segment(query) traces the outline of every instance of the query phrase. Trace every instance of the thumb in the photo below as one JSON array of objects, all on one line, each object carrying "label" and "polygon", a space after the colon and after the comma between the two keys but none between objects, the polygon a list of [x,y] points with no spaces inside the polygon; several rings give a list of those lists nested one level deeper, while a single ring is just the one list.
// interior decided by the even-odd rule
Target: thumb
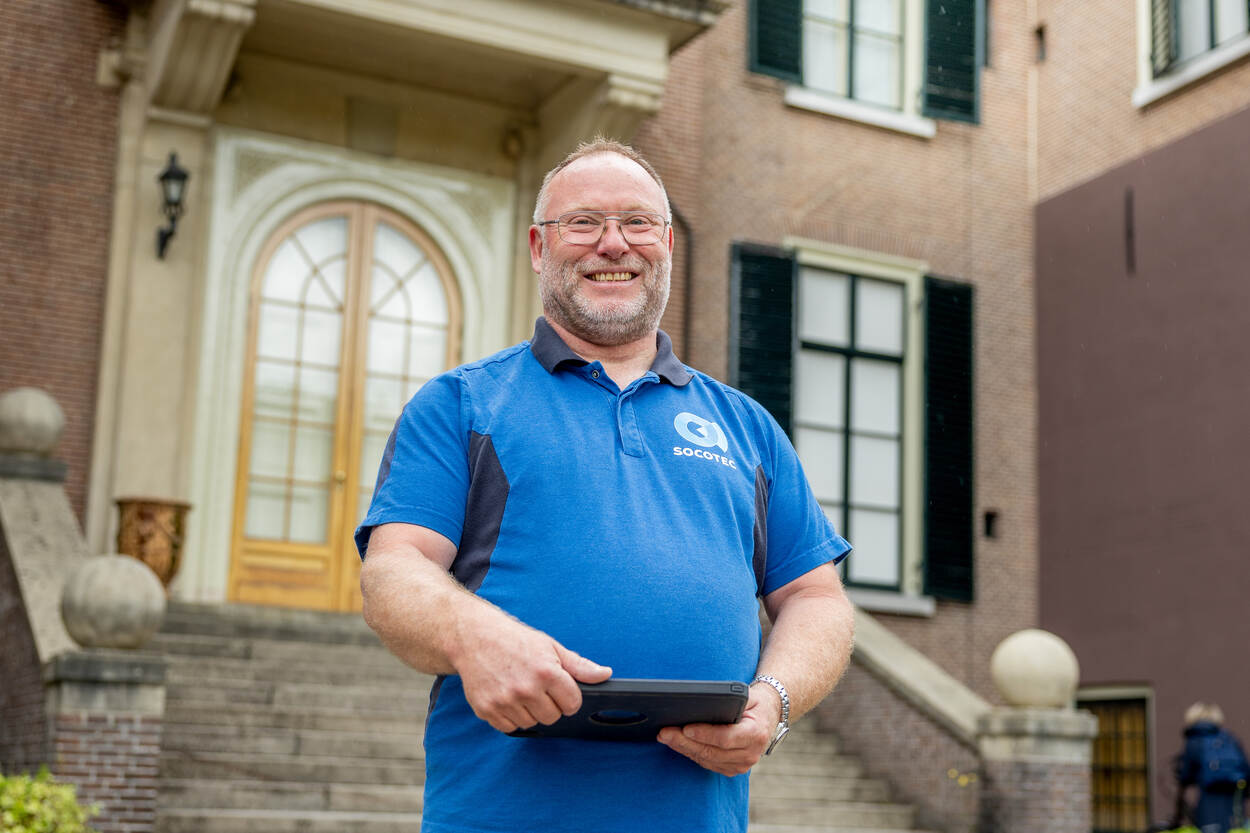
[{"label": "thumb", "polygon": [[558,646],[559,657],[562,667],[575,679],[581,682],[593,683],[606,681],[612,675],[612,669],[594,662],[562,646]]}]

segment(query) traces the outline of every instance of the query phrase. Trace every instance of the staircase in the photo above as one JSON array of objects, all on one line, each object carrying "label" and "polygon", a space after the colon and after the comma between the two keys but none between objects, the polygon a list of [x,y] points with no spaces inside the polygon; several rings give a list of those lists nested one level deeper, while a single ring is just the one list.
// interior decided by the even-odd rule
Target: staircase
[{"label": "staircase", "polygon": [[[413,833],[419,828],[424,770],[421,738],[431,677],[408,669],[386,651],[357,615],[239,606],[207,606],[171,603],[161,632],[144,649],[167,657],[167,699],[159,785],[157,833]],[[798,725],[777,752],[757,766],[752,780],[751,833],[899,833],[912,830],[912,808],[890,802],[886,784],[864,777],[857,759],[840,753],[835,737]]]}]

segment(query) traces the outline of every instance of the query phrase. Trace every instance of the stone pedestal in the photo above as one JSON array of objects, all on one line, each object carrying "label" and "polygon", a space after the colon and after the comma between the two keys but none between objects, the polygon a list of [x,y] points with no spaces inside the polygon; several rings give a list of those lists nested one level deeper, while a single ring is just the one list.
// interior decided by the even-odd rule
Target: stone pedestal
[{"label": "stone pedestal", "polygon": [[101,833],[148,833],[155,829],[158,771],[165,699],[165,660],[117,651],[91,650],[61,654],[45,667],[50,755],[49,768],[58,780],[75,784],[80,802],[97,805],[100,811],[90,825]]}]

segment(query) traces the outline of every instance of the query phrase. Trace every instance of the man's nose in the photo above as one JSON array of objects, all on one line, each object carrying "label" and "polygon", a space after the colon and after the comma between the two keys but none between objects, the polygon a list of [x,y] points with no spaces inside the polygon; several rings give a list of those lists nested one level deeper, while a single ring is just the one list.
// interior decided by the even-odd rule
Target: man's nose
[{"label": "man's nose", "polygon": [[619,219],[613,218],[605,218],[605,226],[597,246],[597,253],[602,256],[616,258],[621,256],[629,250],[629,244],[624,238]]}]

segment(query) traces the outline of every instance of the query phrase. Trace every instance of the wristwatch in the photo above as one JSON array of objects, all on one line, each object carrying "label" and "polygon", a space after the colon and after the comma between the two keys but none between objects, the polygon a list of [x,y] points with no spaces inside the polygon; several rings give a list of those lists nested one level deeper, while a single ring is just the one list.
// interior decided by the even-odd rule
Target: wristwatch
[{"label": "wristwatch", "polygon": [[785,687],[778,679],[770,675],[760,675],[752,682],[762,682],[774,688],[780,696],[782,709],[779,722],[775,733],[764,755],[770,755],[773,750],[786,735],[789,731],[789,722],[790,700]]}]

